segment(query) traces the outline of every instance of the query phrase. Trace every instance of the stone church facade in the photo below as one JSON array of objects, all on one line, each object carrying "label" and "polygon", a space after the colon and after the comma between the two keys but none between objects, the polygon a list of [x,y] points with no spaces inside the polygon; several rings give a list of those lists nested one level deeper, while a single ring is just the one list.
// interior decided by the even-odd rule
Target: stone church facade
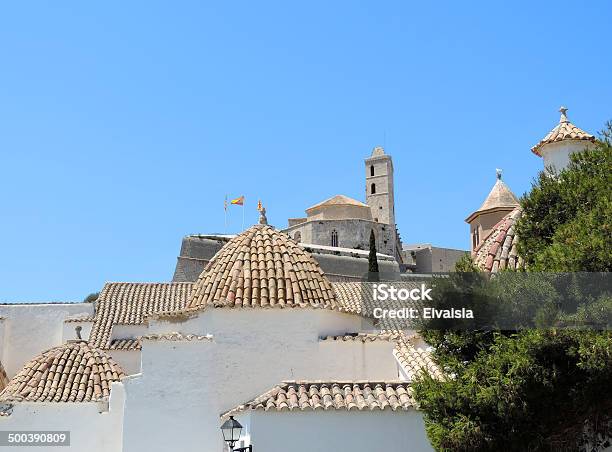
[{"label": "stone church facade", "polygon": [[375,232],[377,252],[392,256],[400,263],[402,262],[401,243],[395,220],[394,185],[394,174],[392,157],[386,153],[382,147],[375,147],[370,157],[365,159],[365,203],[355,200],[343,195],[337,195],[305,210],[307,217],[288,219],[289,226],[284,231],[297,241],[303,243],[349,249],[368,250],[371,230]]}]

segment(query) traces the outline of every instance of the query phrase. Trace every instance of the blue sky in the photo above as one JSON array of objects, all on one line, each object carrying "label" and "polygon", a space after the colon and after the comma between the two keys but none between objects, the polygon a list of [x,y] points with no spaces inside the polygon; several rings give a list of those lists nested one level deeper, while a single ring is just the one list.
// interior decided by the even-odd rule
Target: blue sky
[{"label": "blue sky", "polygon": [[[457,249],[469,247],[466,216],[480,205],[495,180],[495,167],[504,168],[504,179],[517,194],[527,191],[542,162],[529,149],[557,123],[560,104],[568,106],[571,121],[589,131],[598,131],[611,116],[612,94],[609,25],[612,21],[612,6],[609,1],[577,2],[237,2],[40,2],[6,2],[0,9],[0,301],[79,300],[108,281],[161,281],[171,279],[182,236],[190,233],[224,231],[223,195],[246,195],[246,225],[256,222],[256,199],[263,199],[271,224],[284,228],[287,217],[301,216],[306,207],[338,193],[364,199],[363,160],[375,145],[383,144],[394,159],[396,174],[396,214],[405,243],[428,242]],[[231,209],[230,233],[241,227],[241,210]]]}]

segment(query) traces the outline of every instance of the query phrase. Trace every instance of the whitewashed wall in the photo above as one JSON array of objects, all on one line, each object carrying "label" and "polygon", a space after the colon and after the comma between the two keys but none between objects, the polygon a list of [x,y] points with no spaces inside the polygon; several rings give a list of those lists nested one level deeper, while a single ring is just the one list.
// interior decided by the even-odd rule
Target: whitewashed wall
[{"label": "whitewashed wall", "polygon": [[575,152],[580,152],[585,150],[591,143],[586,141],[574,141],[564,140],[566,141],[557,142],[548,144],[542,147],[540,151],[544,161],[544,168],[547,169],[551,167],[555,168],[557,172],[564,169],[570,164],[570,155]]},{"label": "whitewashed wall", "polygon": [[387,341],[364,342],[358,341],[321,341],[319,350],[318,365],[314,366],[308,378],[312,379],[343,380],[394,380],[399,379],[398,368],[392,354],[394,343]]},{"label": "whitewashed wall", "polygon": [[81,322],[73,321],[67,322],[65,321],[63,325],[63,338],[62,342],[66,342],[69,340],[74,340],[78,339],[76,331],[76,328],[80,326],[81,330],[80,334],[82,339],[87,341],[88,340],[93,326],[93,322]]},{"label": "whitewashed wall", "polygon": [[[150,321],[150,334],[175,331],[197,334],[213,334],[213,342],[198,342],[144,341],[142,353],[142,373],[124,381],[126,390],[124,452],[148,452],[174,450],[185,452],[218,452],[222,450],[219,416],[224,412],[257,396],[285,380],[316,379],[397,379],[397,370],[389,343],[359,343],[327,344],[318,340],[320,336],[359,331],[362,320],[356,316],[319,309],[209,309],[186,321]],[[329,347],[336,347],[341,354],[330,353]]]},{"label": "whitewashed wall", "polygon": [[290,412],[262,411],[254,411],[249,414],[237,418],[243,425],[247,425],[251,443],[255,452],[261,451],[268,452],[356,452],[384,452],[388,451],[421,452],[433,450],[426,436],[422,414],[415,410],[394,412],[390,410],[378,411],[353,411],[331,410],[329,411],[294,411]]},{"label": "whitewashed wall", "polygon": [[141,352],[138,350],[106,350],[106,354],[107,352],[123,370],[126,375],[132,375],[137,374],[141,372]]},{"label": "whitewashed wall", "polygon": [[78,315],[93,315],[93,303],[71,303],[61,304],[0,304],[0,317],[6,317],[4,342],[0,345],[4,350],[3,364],[10,379],[20,370],[26,362],[48,349],[63,344],[64,322],[66,318]]},{"label": "whitewashed wall", "polygon": [[[71,439],[70,447],[55,447],[51,450],[67,450],[75,452],[121,452],[122,444],[124,392],[122,383],[113,383],[111,391],[111,397],[108,405],[93,403],[28,403],[24,402],[15,404],[9,417],[0,416],[0,431],[70,431]],[[17,449],[21,452],[42,452],[47,447],[30,447],[20,446],[9,450]],[[107,411],[100,412],[103,408]]]}]

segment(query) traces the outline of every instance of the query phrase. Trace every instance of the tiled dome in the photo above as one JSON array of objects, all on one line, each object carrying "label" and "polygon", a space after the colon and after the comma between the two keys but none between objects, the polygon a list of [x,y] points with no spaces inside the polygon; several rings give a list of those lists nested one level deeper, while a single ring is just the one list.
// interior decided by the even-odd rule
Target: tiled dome
[{"label": "tiled dome", "polygon": [[90,346],[84,341],[75,341],[48,350],[27,363],[24,367],[8,384],[4,391],[0,395],[0,402],[14,401],[49,402],[85,402],[105,400],[110,396],[111,383],[119,380],[124,377],[123,370],[104,352]]},{"label": "tiled dome", "polygon": [[534,154],[541,156],[541,148],[547,144],[568,140],[579,141],[588,141],[593,142],[595,141],[595,137],[576,126],[569,121],[566,113],[568,108],[562,107],[560,109],[561,115],[559,124],[552,129],[546,136],[531,149]]},{"label": "tiled dome", "polygon": [[229,241],[213,258],[202,273],[193,288],[187,308],[194,309],[210,306],[217,307],[321,307],[334,309],[338,308],[332,287],[319,266],[312,256],[286,235],[267,225],[255,225]]},{"label": "tiled dome", "polygon": [[518,237],[515,232],[515,224],[522,214],[522,209],[518,207],[505,216],[492,230],[479,247],[474,250],[473,257],[475,264],[484,271],[491,272],[496,272],[500,270],[509,269],[517,270],[525,267],[523,259],[518,255],[517,250]]}]

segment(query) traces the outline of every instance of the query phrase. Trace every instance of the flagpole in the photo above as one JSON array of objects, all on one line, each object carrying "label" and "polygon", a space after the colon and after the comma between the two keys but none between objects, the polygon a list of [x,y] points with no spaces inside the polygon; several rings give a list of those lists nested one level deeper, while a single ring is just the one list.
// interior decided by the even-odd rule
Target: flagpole
[{"label": "flagpole", "polygon": [[245,213],[245,202],[244,200],[242,207],[243,207],[242,211],[243,209],[242,222],[242,227],[241,232],[244,231],[244,227]]},{"label": "flagpole", "polygon": [[228,209],[227,200],[227,195],[225,195],[224,204],[224,231],[226,235],[227,233],[227,207]]}]

